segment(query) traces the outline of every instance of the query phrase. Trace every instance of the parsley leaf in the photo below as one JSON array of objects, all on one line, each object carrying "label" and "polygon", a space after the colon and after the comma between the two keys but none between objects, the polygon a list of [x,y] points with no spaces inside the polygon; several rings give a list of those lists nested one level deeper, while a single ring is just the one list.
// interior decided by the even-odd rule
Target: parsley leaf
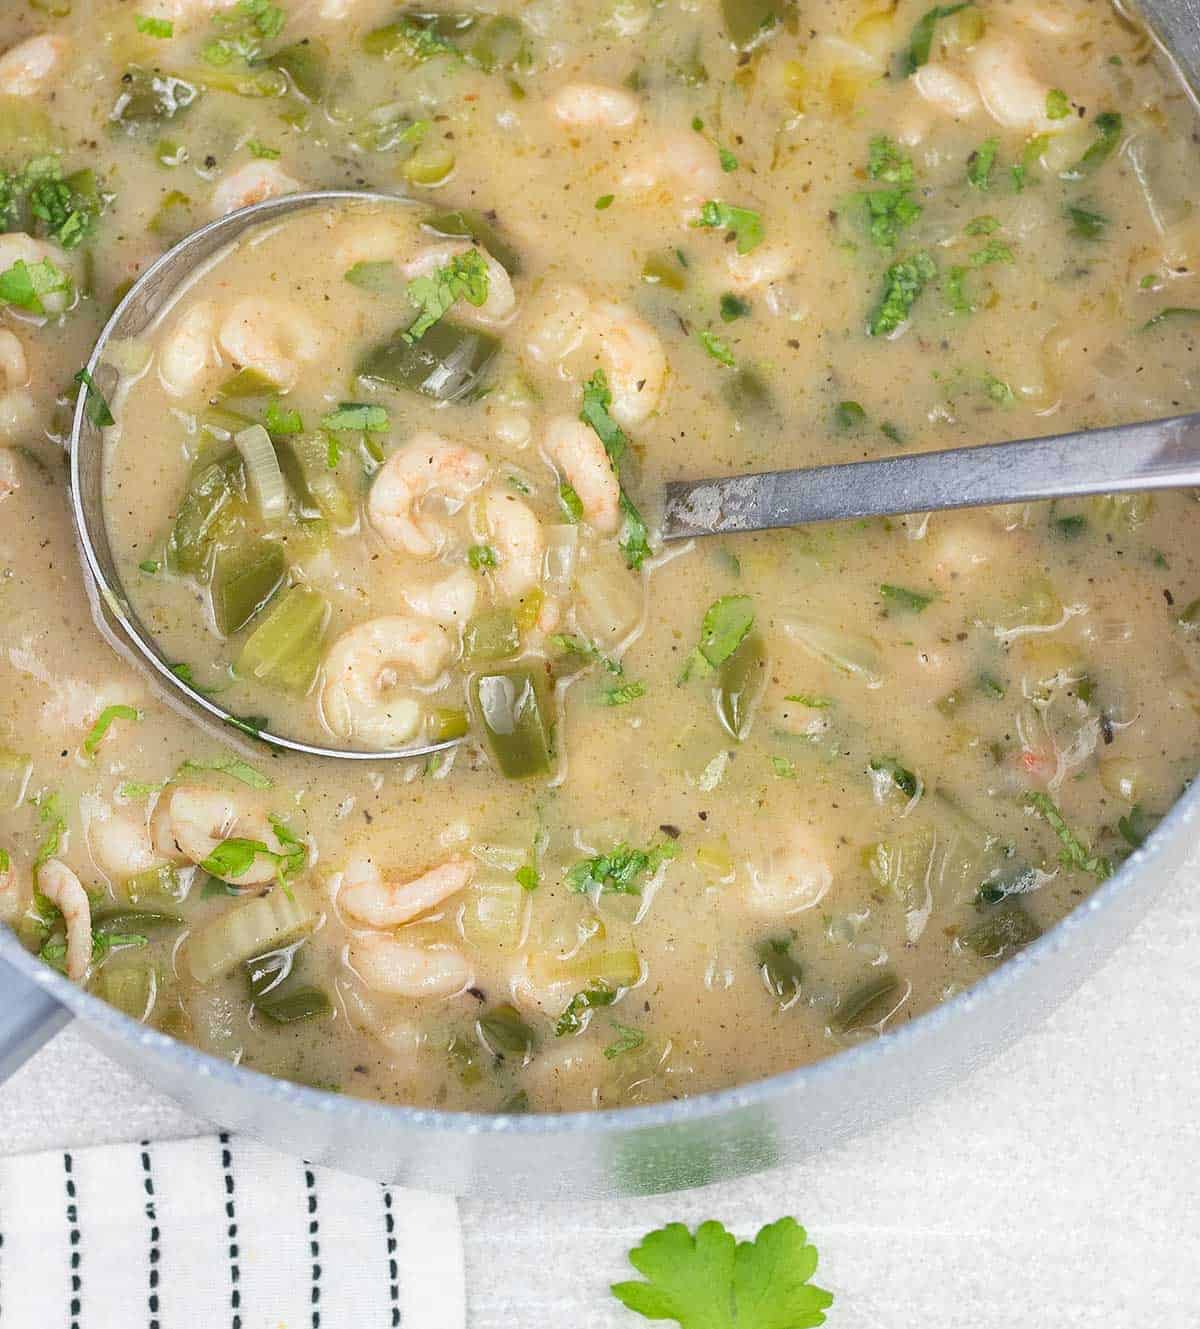
[{"label": "parsley leaf", "polygon": [[696,335],[699,342],[709,356],[725,367],[736,368],[736,361],[730,349],[724,340],[707,330],[698,330]]},{"label": "parsley leaf", "polygon": [[752,599],[745,595],[722,596],[710,605],[703,618],[699,641],[684,670],[680,682],[686,682],[695,671],[703,675],[717,668],[736,651],[753,626],[755,618]]},{"label": "parsley leaf", "polygon": [[643,697],[646,691],[645,685],[639,681],[629,681],[629,682],[611,687],[604,690],[601,695],[601,700],[604,705],[615,707],[628,704]]},{"label": "parsley leaf", "polygon": [[911,158],[905,155],[896,143],[886,135],[876,135],[870,141],[868,149],[868,162],[867,171],[870,178],[897,185],[908,186],[913,183],[914,173]]},{"label": "parsley leaf", "polygon": [[43,259],[32,263],[20,259],[0,274],[0,304],[10,304],[38,315],[47,313],[42,297],[69,293],[71,286],[70,277],[49,260]]},{"label": "parsley leaf", "polygon": [[335,431],[386,432],[389,422],[386,408],[376,405],[349,402],[340,404],[337,409],[321,419],[322,428]]},{"label": "parsley leaf", "polygon": [[[610,412],[612,397],[604,371],[598,369],[585,384],[580,419],[591,427],[600,439],[619,477],[621,460],[629,445],[627,437]],[[618,541],[629,568],[636,571],[650,554],[648,530],[643,519],[622,485],[620,492],[620,506],[623,519]],[[578,521],[582,517],[583,509],[578,494],[565,483],[560,489],[560,500],[573,520]]]},{"label": "parsley leaf", "polygon": [[692,1233],[684,1224],[674,1223],[648,1234],[629,1256],[630,1262],[646,1281],[633,1280],[612,1285],[611,1292],[625,1307],[650,1319],[673,1319],[684,1329],[812,1329],[825,1323],[824,1311],[834,1302],[831,1294],[809,1282],[817,1268],[817,1253],[802,1226],[789,1216],[762,1228],[753,1241],[740,1242],[717,1221],[704,1222]]},{"label": "parsley leaf", "polygon": [[607,853],[579,861],[566,872],[565,881],[570,890],[577,893],[589,892],[638,895],[641,888],[641,878],[657,871],[662,864],[674,858],[677,852],[676,846],[669,840],[642,851],[621,842]]},{"label": "parsley leaf", "polygon": [[82,746],[85,754],[93,756],[114,721],[118,719],[133,721],[141,721],[142,713],[130,705],[117,704],[104,708],[85,738]]},{"label": "parsley leaf", "polygon": [[498,558],[495,549],[487,545],[472,545],[467,552],[468,562],[471,568],[477,571],[486,568],[493,568],[497,566]]},{"label": "parsley leaf", "polygon": [[582,1032],[586,1027],[592,1009],[611,1005],[617,996],[617,992],[601,981],[597,981],[584,990],[576,993],[556,1022],[555,1031],[557,1038]]},{"label": "parsley leaf", "polygon": [[1065,92],[1057,88],[1053,88],[1048,91],[1046,96],[1045,111],[1048,119],[1059,120],[1067,118],[1071,112],[1070,102]]},{"label": "parsley leaf", "polygon": [[1109,222],[1108,217],[1097,211],[1078,205],[1067,205],[1066,213],[1071,222],[1069,233],[1076,237],[1090,240],[1101,239]]},{"label": "parsley leaf", "polygon": [[1070,180],[1079,179],[1097,169],[1112,153],[1120,141],[1123,125],[1123,117],[1117,112],[1102,112],[1093,122],[1097,137],[1074,166],[1061,173],[1061,178]]},{"label": "parsley leaf", "polygon": [[1080,838],[1070,829],[1058,808],[1048,796],[1039,792],[1027,794],[1025,802],[1043,816],[1060,841],[1063,847],[1059,854],[1060,861],[1064,866],[1086,872],[1103,881],[1112,875],[1112,865],[1108,858],[1093,854]]},{"label": "parsley leaf", "polygon": [[936,25],[940,20],[951,16],[969,7],[969,0],[963,0],[963,3],[936,6],[924,14],[912,29],[908,48],[901,61],[903,74],[906,78],[929,61]]},{"label": "parsley leaf", "polygon": [[232,837],[218,843],[212,851],[198,866],[216,878],[225,879],[239,877],[251,868],[259,854],[273,859],[277,858],[262,841]]},{"label": "parsley leaf", "polygon": [[140,15],[136,15],[135,20],[135,26],[139,33],[160,39],[168,39],[172,37],[174,32],[174,26],[172,20]]},{"label": "parsley leaf", "polygon": [[993,137],[987,139],[969,155],[967,165],[967,178],[969,183],[976,188],[986,190],[990,188],[991,174],[995,164],[999,148],[999,140]]},{"label": "parsley leaf", "polygon": [[894,757],[884,757],[870,760],[869,765],[871,772],[885,777],[908,799],[913,799],[922,790],[922,784],[918,776],[904,766]]},{"label": "parsley leaf", "polygon": [[483,306],[488,296],[489,277],[486,261],[477,249],[472,248],[452,258],[448,264],[408,283],[407,294],[420,311],[402,337],[411,345],[417,341],[446,314],[459,298],[464,298],[475,307]]},{"label": "parsley leaf", "polygon": [[87,397],[86,413],[89,420],[96,428],[110,427],[115,421],[107,400],[97,387],[89,371],[84,367],[76,373],[73,381],[86,391]]},{"label": "parsley leaf", "polygon": [[251,139],[246,142],[246,147],[253,157],[266,160],[276,160],[282,155],[279,149],[269,146],[256,139]]},{"label": "parsley leaf", "polygon": [[879,302],[869,317],[867,331],[870,336],[887,336],[896,332],[908,319],[914,304],[926,285],[936,274],[937,269],[932,258],[923,250],[907,259],[893,264],[884,273],[884,290]]},{"label": "parsley leaf", "polygon": [[933,594],[923,593],[898,585],[885,583],[880,585],[880,594],[891,607],[901,611],[920,613],[932,603],[935,598]]},{"label": "parsley leaf", "polygon": [[920,217],[923,209],[911,196],[911,192],[906,188],[870,190],[858,195],[865,208],[868,233],[876,247],[885,251],[892,250],[901,231]]},{"label": "parsley leaf", "polygon": [[303,432],[303,421],[299,410],[286,408],[279,399],[275,398],[269,402],[264,413],[264,424],[269,433],[273,435],[294,435]]},{"label": "parsley leaf", "polygon": [[226,774],[251,788],[262,790],[272,788],[273,781],[248,763],[238,757],[227,757],[205,762],[193,759],[185,759],[180,765],[177,777],[188,772],[218,772]]},{"label": "parsley leaf", "polygon": [[739,318],[747,316],[751,313],[751,305],[745,300],[730,292],[725,292],[720,297],[719,305],[721,319],[725,322],[732,322]]},{"label": "parsley leaf", "polygon": [[748,254],[761,243],[764,237],[763,227],[759,214],[750,210],[713,200],[703,203],[700,217],[690,223],[694,227],[723,229],[734,233],[736,252],[740,255]]},{"label": "parsley leaf", "polygon": [[613,1028],[618,1034],[617,1039],[602,1050],[605,1058],[611,1060],[627,1052],[637,1050],[645,1043],[645,1035],[639,1030],[613,1021]]}]

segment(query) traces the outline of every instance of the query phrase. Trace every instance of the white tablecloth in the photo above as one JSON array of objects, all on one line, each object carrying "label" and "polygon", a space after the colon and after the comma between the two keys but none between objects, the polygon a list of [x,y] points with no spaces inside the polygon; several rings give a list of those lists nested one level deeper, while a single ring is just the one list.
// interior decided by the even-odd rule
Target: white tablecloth
[{"label": "white tablecloth", "polygon": [[[718,1217],[744,1234],[787,1212],[801,1219],[822,1254],[818,1282],[836,1293],[830,1329],[1134,1329],[1196,1329],[1200,1315],[1200,883],[1180,881],[1172,888],[1115,959],[1047,1023],[975,1078],[916,1114],[796,1168],[688,1194],[596,1205],[463,1202],[470,1329],[628,1329],[640,1322],[609,1297],[607,1284],[631,1274],[624,1254],[644,1232],[667,1221]],[[0,1145],[5,1153],[96,1142],[191,1135],[205,1127],[107,1061],[69,1029],[0,1091]]]}]

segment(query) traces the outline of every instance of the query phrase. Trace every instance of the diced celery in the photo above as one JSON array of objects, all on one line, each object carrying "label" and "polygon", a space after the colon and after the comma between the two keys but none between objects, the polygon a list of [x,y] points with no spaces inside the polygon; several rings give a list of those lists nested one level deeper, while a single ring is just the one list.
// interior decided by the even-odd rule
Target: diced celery
[{"label": "diced celery", "polygon": [[831,1019],[831,1026],[843,1034],[869,1028],[880,1024],[893,1013],[903,998],[905,984],[898,976],[888,970],[865,982],[850,992],[837,1007]]},{"label": "diced celery", "polygon": [[142,909],[117,909],[98,912],[92,916],[93,937],[138,934],[165,928],[181,927],[183,920],[180,915],[161,911]]},{"label": "diced celery", "polygon": [[247,366],[238,370],[215,389],[215,398],[220,401],[271,397],[279,392],[279,385],[257,368]]},{"label": "diced celery", "polygon": [[999,903],[988,908],[980,921],[962,934],[961,942],[982,959],[1000,959],[1005,953],[1023,948],[1041,935],[1041,929],[1022,904],[1015,897],[1007,896]]},{"label": "diced celery", "polygon": [[757,633],[751,632],[721,665],[718,672],[715,694],[717,713],[722,725],[731,736],[740,741],[747,737],[755,704],[765,685],[767,657],[763,640]]},{"label": "diced celery", "polygon": [[470,238],[482,247],[513,276],[519,275],[521,268],[521,262],[519,254],[482,213],[472,210],[457,210],[438,214],[423,220],[424,228],[440,236]]},{"label": "diced celery", "polygon": [[519,19],[506,15],[495,15],[482,20],[472,31],[470,41],[462,43],[465,60],[488,73],[502,70],[511,71],[529,68],[533,59],[530,32]]},{"label": "diced celery", "polygon": [[635,949],[583,952],[561,967],[562,975],[577,981],[599,981],[616,988],[630,987],[639,980],[641,973],[641,961]]},{"label": "diced celery", "polygon": [[119,125],[129,133],[160,132],[163,123],[186,111],[194,102],[198,95],[196,86],[184,79],[132,66],[121,78],[119,95],[109,118],[112,123]]},{"label": "diced celery", "polygon": [[474,615],[469,621],[464,632],[464,658],[469,661],[487,661],[511,658],[519,653],[521,646],[521,637],[513,611],[505,607],[497,607]]},{"label": "diced celery", "polygon": [[648,256],[643,265],[641,274],[642,280],[650,284],[659,285],[676,292],[681,292],[686,289],[687,283],[686,271],[675,254],[655,253]]},{"label": "diced celery", "polygon": [[308,514],[318,511],[337,527],[350,525],[354,517],[354,504],[339,480],[337,472],[329,466],[329,444],[325,437],[318,433],[282,436],[275,441],[280,462],[289,484]]},{"label": "diced celery", "polygon": [[471,683],[473,703],[490,750],[502,773],[509,779],[521,779],[549,772],[551,762],[551,723],[549,705],[545,692],[544,675],[534,670],[513,670],[508,672],[478,675]]},{"label": "diced celery", "polygon": [[740,368],[733,373],[724,377],[722,395],[732,414],[739,423],[764,414],[772,408],[774,401],[770,388],[760,374],[752,369]]},{"label": "diced celery", "polygon": [[322,98],[327,83],[329,50],[326,45],[318,39],[306,38],[301,41],[283,47],[266,57],[264,63],[286,75],[293,90],[310,102],[317,102]]},{"label": "diced celery", "polygon": [[843,629],[796,617],[786,617],[782,624],[787,635],[816,658],[846,673],[858,676],[870,686],[878,686],[882,667],[878,645],[873,639],[848,632]]},{"label": "diced celery", "polygon": [[437,144],[423,144],[401,165],[401,171],[404,177],[409,183],[428,187],[440,184],[446,180],[452,172],[456,163],[455,155],[449,149]]},{"label": "diced celery", "polygon": [[231,453],[219,460],[201,465],[194,471],[167,543],[167,559],[172,570],[204,578],[209,574],[215,542],[229,527],[241,506],[245,491],[244,467],[240,455]]},{"label": "diced celery", "polygon": [[313,922],[313,916],[298,900],[279,889],[240,905],[233,906],[209,923],[195,930],[187,941],[185,958],[189,972],[196,982],[205,984],[234,968],[238,964],[293,939]]},{"label": "diced celery", "polygon": [[740,51],[748,51],[767,38],[781,21],[786,7],[782,0],[722,0],[722,15],[727,36],[734,46]]},{"label": "diced celery", "polygon": [[323,596],[309,588],[297,586],[290,589],[277,603],[245,642],[235,667],[239,675],[279,686],[287,690],[302,693],[308,690],[319,666],[328,606]]},{"label": "diced celery", "polygon": [[533,1031],[512,1004],[505,1004],[489,1010],[476,1021],[476,1029],[480,1040],[491,1054],[499,1059],[510,1058],[523,1065],[529,1061],[536,1043]]},{"label": "diced celery", "polygon": [[329,1015],[332,1010],[332,1004],[326,992],[316,987],[306,986],[302,987],[290,987],[286,990],[256,1000],[254,1004],[256,1010],[273,1022],[279,1024],[288,1024]]},{"label": "diced celery", "polygon": [[154,235],[170,243],[176,242],[194,228],[192,199],[180,190],[171,190],[163,197],[156,212],[147,225],[147,229]]},{"label": "diced celery", "polygon": [[512,875],[501,878],[487,873],[472,885],[466,893],[460,923],[465,939],[472,944],[508,949],[516,946],[520,940],[528,894]]},{"label": "diced celery", "polygon": [[732,851],[727,836],[723,834],[714,838],[702,841],[695,849],[694,854],[696,864],[707,877],[718,882],[732,880],[735,869]]},{"label": "diced celery", "polygon": [[1032,626],[1037,627],[1047,627],[1058,623],[1062,618],[1064,610],[1063,603],[1047,578],[1038,578],[1028,583],[1001,609],[996,618],[996,626],[1003,631],[1011,631]]},{"label": "diced celery", "polygon": [[159,901],[177,902],[185,898],[191,883],[192,870],[176,868],[167,863],[146,870],[125,880],[122,889],[124,895],[132,905],[147,905]]},{"label": "diced celery", "polygon": [[468,732],[469,720],[465,711],[458,708],[438,707],[435,712],[435,741],[444,742],[463,737]]},{"label": "diced celery", "polygon": [[541,615],[545,600],[545,594],[540,586],[534,586],[519,599],[515,612],[515,619],[517,627],[521,632],[529,632],[534,629]]},{"label": "diced celery", "polygon": [[93,994],[137,1021],[145,1021],[151,1013],[157,992],[157,983],[155,971],[145,964],[128,964],[119,966],[106,965],[94,976],[89,988]]},{"label": "diced celery", "polygon": [[358,377],[364,384],[417,392],[440,401],[455,401],[475,395],[482,386],[483,376],[500,348],[498,339],[485,332],[466,328],[442,318],[413,345],[406,341],[402,330],[364,356],[357,368]]},{"label": "diced celery", "polygon": [[216,558],[211,583],[212,609],[218,630],[225,636],[233,635],[258,614],[279,588],[286,574],[286,565],[282,548],[277,541],[257,540],[248,544],[231,547],[220,552]]}]

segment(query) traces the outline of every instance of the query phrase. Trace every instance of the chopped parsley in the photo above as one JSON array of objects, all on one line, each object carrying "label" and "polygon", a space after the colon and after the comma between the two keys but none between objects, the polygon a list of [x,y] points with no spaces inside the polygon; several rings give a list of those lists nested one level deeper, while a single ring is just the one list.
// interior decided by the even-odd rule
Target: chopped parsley
[{"label": "chopped parsley", "polygon": [[1164,307],[1143,324],[1141,330],[1144,331],[1155,327],[1167,322],[1182,319],[1186,320],[1200,319],[1200,308],[1180,306]]},{"label": "chopped parsley", "polygon": [[0,274],[0,304],[9,304],[29,312],[40,315],[46,313],[44,297],[70,293],[72,285],[70,277],[47,258],[30,263],[20,259]]},{"label": "chopped parsley", "polygon": [[751,304],[733,293],[725,292],[720,297],[719,305],[721,320],[728,323],[747,316],[751,313]]},{"label": "chopped parsley", "polygon": [[981,190],[989,190],[991,182],[991,177],[999,149],[999,139],[992,137],[987,139],[969,155],[967,163],[967,178],[970,185]]},{"label": "chopped parsley", "polygon": [[96,385],[92,376],[87,369],[83,368],[76,373],[73,381],[85,391],[87,397],[86,414],[89,421],[97,428],[109,427],[115,423],[109,404]]},{"label": "chopped parsley", "polygon": [[174,23],[170,20],[138,14],[135,18],[135,27],[139,33],[159,39],[170,39],[174,33]]},{"label": "chopped parsley", "polygon": [[1025,802],[1043,816],[1062,844],[1059,859],[1064,866],[1088,873],[1102,881],[1112,875],[1112,865],[1108,858],[1094,854],[1076,834],[1070,829],[1057,806],[1046,794],[1036,792],[1027,794]]},{"label": "chopped parsley", "polygon": [[1076,204],[1067,206],[1066,214],[1070,221],[1069,233],[1076,237],[1090,240],[1101,239],[1109,223],[1109,217],[1095,210]]},{"label": "chopped parsley", "polygon": [[[628,439],[610,412],[612,397],[604,370],[597,369],[585,385],[580,417],[583,422],[589,425],[601,440],[619,478],[621,460],[628,447]],[[620,489],[620,504],[622,522],[618,543],[631,570],[639,570],[650,553],[648,530],[643,519],[622,485]],[[573,518],[577,521],[583,516],[583,507],[578,494],[565,483],[560,489],[560,500],[570,515],[574,510],[574,504],[578,504],[578,515]]]},{"label": "chopped parsley", "polygon": [[213,24],[220,36],[209,41],[201,48],[201,57],[207,63],[216,67],[222,67],[238,62],[248,66],[256,62],[264,55],[266,43],[278,37],[284,27],[285,15],[282,9],[266,0],[238,0],[237,4],[214,17]]},{"label": "chopped parsley", "polygon": [[965,234],[973,236],[990,234],[999,228],[1000,223],[996,217],[985,214],[973,219],[964,229]]},{"label": "chopped parsley", "polygon": [[903,153],[898,145],[886,135],[875,135],[870,141],[868,148],[868,161],[867,172],[870,179],[883,181],[892,185],[911,186],[914,180],[914,172],[911,158]]},{"label": "chopped parsley", "polygon": [[603,1054],[607,1060],[612,1060],[628,1052],[638,1050],[645,1042],[645,1035],[639,1030],[613,1021],[612,1026],[618,1037],[603,1049]]},{"label": "chopped parsley", "polygon": [[217,772],[225,774],[252,788],[260,790],[271,789],[274,781],[240,758],[232,756],[205,761],[186,759],[181,763],[177,776],[192,772]]},{"label": "chopped parsley", "polygon": [[273,435],[294,435],[303,432],[303,421],[299,410],[284,407],[280,400],[276,398],[269,402],[264,413],[265,428]]},{"label": "chopped parsley", "polygon": [[410,345],[417,341],[446,314],[459,298],[464,298],[475,307],[481,307],[488,298],[489,276],[486,262],[479,250],[472,248],[452,258],[448,264],[411,281],[407,288],[408,296],[420,312],[402,336]]},{"label": "chopped parsley", "polygon": [[775,775],[782,779],[794,779],[797,775],[797,768],[793,761],[785,757],[777,755],[771,755],[771,762]]},{"label": "chopped parsley", "polygon": [[910,316],[914,304],[928,282],[937,275],[936,264],[926,251],[919,251],[908,259],[892,264],[884,273],[884,289],[878,304],[868,318],[867,331],[869,336],[890,336],[903,326]]},{"label": "chopped parsley", "polygon": [[859,195],[865,209],[867,229],[872,241],[879,249],[889,252],[894,249],[900,233],[920,217],[922,208],[905,188],[870,190]]},{"label": "chopped parsley", "polygon": [[1063,179],[1078,179],[1093,172],[1105,162],[1119,144],[1123,126],[1123,118],[1118,112],[1102,112],[1093,120],[1093,126],[1096,132],[1096,138],[1076,164],[1061,174]]},{"label": "chopped parsley", "polygon": [[601,694],[601,700],[604,705],[614,707],[628,704],[643,697],[646,691],[645,685],[639,681],[630,681],[625,683],[607,688]]},{"label": "chopped parsley", "polygon": [[240,877],[252,867],[259,855],[276,859],[276,855],[261,841],[238,837],[232,837],[218,843],[211,852],[199,865],[207,873],[223,880]]},{"label": "chopped parsley", "polygon": [[919,777],[902,765],[896,757],[885,757],[871,760],[868,766],[871,772],[883,776],[910,800],[917,796],[922,787]]},{"label": "chopped parsley", "polygon": [[911,32],[908,47],[901,60],[903,76],[908,77],[929,60],[936,26],[940,20],[950,17],[964,9],[969,7],[969,0],[948,5],[939,5],[927,11],[914,26]]},{"label": "chopped parsley", "polygon": [[13,206],[19,196],[24,196],[30,213],[38,224],[38,231],[65,249],[75,248],[90,234],[101,206],[101,201],[92,171],[86,169],[64,178],[60,157],[51,155],[29,161],[20,176],[6,178],[6,191]]},{"label": "chopped parsley", "polygon": [[281,155],[280,150],[262,143],[256,139],[247,140],[246,147],[253,157],[266,160],[277,160]]},{"label": "chopped parsley", "polygon": [[606,210],[611,206],[614,201],[615,196],[610,193],[598,197],[595,201],[594,205],[595,209],[601,211]]},{"label": "chopped parsley", "polygon": [[497,567],[498,559],[495,549],[487,545],[472,545],[467,552],[468,562],[471,568],[476,571]]},{"label": "chopped parsley", "polygon": [[556,1023],[555,1030],[557,1038],[580,1033],[586,1026],[593,1009],[609,1006],[616,1000],[617,992],[605,983],[598,981],[573,996]]},{"label": "chopped parsley", "polygon": [[715,200],[709,200],[703,204],[700,217],[690,223],[694,227],[711,228],[727,230],[734,235],[737,254],[742,255],[749,253],[762,242],[764,233],[760,216],[756,212]]},{"label": "chopped parsley", "polygon": [[704,676],[716,669],[735,652],[752,628],[755,620],[753,601],[746,595],[722,596],[710,605],[703,618],[699,641],[689,658],[679,681],[686,682],[693,674]]},{"label": "chopped parsley", "polygon": [[864,408],[857,401],[847,400],[838,403],[835,409],[834,416],[838,428],[847,431],[858,429],[865,423],[866,415]]},{"label": "chopped parsley", "polygon": [[697,1227],[694,1233],[681,1223],[672,1223],[647,1235],[629,1255],[630,1262],[645,1281],[632,1280],[612,1285],[611,1292],[627,1309],[653,1320],[675,1320],[682,1329],[813,1329],[826,1323],[825,1311],[833,1304],[833,1295],[810,1282],[817,1267],[817,1253],[802,1226],[789,1216],[761,1228],[754,1240],[739,1242],[721,1223],[709,1220]]},{"label": "chopped parsley", "polygon": [[115,720],[120,719],[131,721],[141,721],[142,713],[131,705],[117,704],[105,708],[100,714],[85,738],[82,745],[85,753],[90,756],[94,755]]},{"label": "chopped parsley", "polygon": [[880,594],[889,606],[901,611],[919,613],[926,609],[936,597],[931,594],[923,593],[898,585],[885,583],[880,585]]},{"label": "chopped parsley", "polygon": [[708,355],[722,365],[728,368],[736,368],[736,361],[732,352],[725,341],[710,331],[701,329],[696,332],[697,339]]},{"label": "chopped parsley", "polygon": [[571,892],[582,893],[591,892],[636,895],[640,894],[642,879],[657,872],[661,866],[676,856],[677,848],[671,841],[665,841],[646,850],[637,849],[621,842],[607,853],[579,861],[568,870],[564,880]]},{"label": "chopped parsley", "polygon": [[340,404],[337,409],[321,419],[322,428],[333,431],[386,432],[389,425],[388,412],[383,406],[351,402]]},{"label": "chopped parsley", "polygon": [[619,675],[623,673],[623,667],[619,662],[604,654],[597,644],[581,636],[562,634],[553,634],[549,639],[551,644],[566,655],[573,655],[599,664],[609,673]]},{"label": "chopped parsley", "polygon": [[558,494],[560,504],[570,523],[577,524],[583,519],[584,513],[583,503],[574,487],[565,481],[560,484]]},{"label": "chopped parsley", "polygon": [[1070,102],[1065,92],[1058,88],[1054,88],[1047,91],[1045,107],[1047,118],[1053,120],[1061,120],[1067,118],[1071,112]]}]

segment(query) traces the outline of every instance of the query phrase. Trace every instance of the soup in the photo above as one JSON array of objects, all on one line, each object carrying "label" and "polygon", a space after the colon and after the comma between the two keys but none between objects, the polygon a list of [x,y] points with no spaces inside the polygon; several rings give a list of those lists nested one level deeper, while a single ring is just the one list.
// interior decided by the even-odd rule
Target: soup
[{"label": "soup", "polygon": [[[697,7],[626,0],[432,12],[373,2],[77,4],[0,17],[0,147],[4,161],[0,429],[0,837],[4,914],[32,950],[135,1018],[246,1066],[354,1095],[455,1109],[537,1111],[619,1106],[693,1094],[791,1068],[891,1030],[969,985],[1059,920],[1140,844],[1194,773],[1199,725],[1200,511],[1192,493],[1101,498],[663,545],[657,527],[665,480],[876,457],[1176,414],[1199,405],[1195,121],[1187,94],[1135,21],[1096,2],[788,6],[767,0]],[[105,437],[107,522],[130,600],[182,677],[237,718],[224,734],[185,723],[98,636],[74,555],[61,454],[77,369],[121,291],[173,241],[214,215],[299,188],[376,189],[410,201],[317,206],[249,234],[174,301],[144,338],[112,347],[112,400],[82,383]],[[308,760],[255,740],[259,730],[365,751],[449,742],[430,757],[383,762]]]}]

